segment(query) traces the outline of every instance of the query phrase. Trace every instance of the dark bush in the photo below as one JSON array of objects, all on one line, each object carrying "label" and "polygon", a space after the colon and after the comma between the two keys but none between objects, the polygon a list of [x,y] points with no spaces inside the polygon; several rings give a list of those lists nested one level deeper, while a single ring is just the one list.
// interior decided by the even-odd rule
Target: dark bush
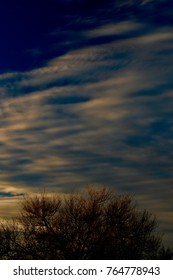
[{"label": "dark bush", "polygon": [[65,198],[59,195],[55,195],[49,196],[45,194],[25,197],[22,203],[20,216],[12,221],[1,225],[0,234],[0,251],[1,259],[80,259],[125,259],[129,260],[138,259],[171,259],[171,251],[163,246],[161,237],[154,231],[157,227],[156,219],[149,213],[145,210],[138,210],[130,196],[120,195],[115,194],[107,188],[87,188],[84,192],[72,194]]}]

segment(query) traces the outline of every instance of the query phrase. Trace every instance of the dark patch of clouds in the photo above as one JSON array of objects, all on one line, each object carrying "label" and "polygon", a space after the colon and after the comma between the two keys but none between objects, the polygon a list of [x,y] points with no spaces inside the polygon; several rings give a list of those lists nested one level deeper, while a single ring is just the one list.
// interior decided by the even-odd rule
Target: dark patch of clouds
[{"label": "dark patch of clouds", "polygon": [[27,172],[29,173],[25,174],[24,172],[19,173],[21,174],[13,174],[9,176],[9,182],[14,183],[14,184],[18,182],[20,185],[24,185],[25,186],[27,181],[27,185],[30,185],[30,187],[39,187],[47,181],[46,178],[47,176],[40,172],[40,175],[39,172],[36,174]]},{"label": "dark patch of clouds", "polygon": [[141,91],[133,93],[132,96],[137,97],[151,97],[153,96],[157,98],[157,96],[164,95],[165,91],[171,90],[173,88],[173,84],[172,83],[168,84],[168,83],[164,85],[159,85],[159,87],[150,88],[146,89],[142,89]]},{"label": "dark patch of clouds", "polygon": [[25,195],[23,193],[19,193],[15,194],[10,192],[0,192],[0,197],[15,197]]},{"label": "dark patch of clouds", "polygon": [[81,103],[89,101],[90,99],[89,97],[81,96],[76,96],[72,95],[74,96],[63,96],[65,97],[61,96],[62,97],[57,96],[53,96],[49,98],[48,98],[45,100],[46,104],[51,105],[56,104],[61,105]]}]

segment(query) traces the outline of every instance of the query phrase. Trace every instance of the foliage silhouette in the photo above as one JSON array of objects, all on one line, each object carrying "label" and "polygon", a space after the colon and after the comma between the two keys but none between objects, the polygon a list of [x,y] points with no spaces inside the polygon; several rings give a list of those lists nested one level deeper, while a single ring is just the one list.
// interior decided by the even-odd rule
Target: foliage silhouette
[{"label": "foliage silhouette", "polygon": [[145,210],[138,210],[131,197],[123,195],[118,195],[106,188],[86,188],[85,192],[71,194],[65,198],[57,194],[50,196],[44,193],[39,195],[25,197],[21,205],[21,211],[18,217],[14,219],[10,222],[2,223],[0,230],[0,258],[3,259],[99,259],[171,259],[171,250],[163,248],[161,236],[155,233],[157,226],[156,219],[149,213]]}]

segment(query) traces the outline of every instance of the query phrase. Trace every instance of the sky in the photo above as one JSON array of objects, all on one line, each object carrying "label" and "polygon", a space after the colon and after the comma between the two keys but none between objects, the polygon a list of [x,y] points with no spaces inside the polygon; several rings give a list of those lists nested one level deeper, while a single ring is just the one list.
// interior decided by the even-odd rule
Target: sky
[{"label": "sky", "polygon": [[173,9],[173,3],[168,0],[101,1],[81,0],[19,0],[13,1],[7,0],[0,3],[0,60],[0,217],[8,217],[16,214],[18,202],[24,194],[43,191],[50,192],[54,191],[67,193],[71,191],[78,190],[89,184],[95,186],[102,185],[107,186],[122,194],[128,193],[132,195],[140,208],[145,208],[156,216],[159,223],[159,230],[164,233],[164,242],[172,246],[173,232],[173,87]]}]

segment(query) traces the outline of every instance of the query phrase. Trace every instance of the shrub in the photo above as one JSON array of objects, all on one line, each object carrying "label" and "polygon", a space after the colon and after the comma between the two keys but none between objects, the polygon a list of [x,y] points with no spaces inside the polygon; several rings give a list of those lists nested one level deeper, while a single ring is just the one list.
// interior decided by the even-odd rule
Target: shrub
[{"label": "shrub", "polygon": [[48,196],[44,193],[40,195],[26,196],[22,202],[20,215],[11,223],[1,224],[0,242],[1,240],[0,253],[2,259],[95,259],[163,259],[171,258],[171,252],[163,246],[161,237],[156,233],[157,223],[155,218],[145,210],[138,210],[131,197],[123,195],[118,195],[106,188],[86,188],[84,192],[70,194],[67,198],[57,195]]}]

